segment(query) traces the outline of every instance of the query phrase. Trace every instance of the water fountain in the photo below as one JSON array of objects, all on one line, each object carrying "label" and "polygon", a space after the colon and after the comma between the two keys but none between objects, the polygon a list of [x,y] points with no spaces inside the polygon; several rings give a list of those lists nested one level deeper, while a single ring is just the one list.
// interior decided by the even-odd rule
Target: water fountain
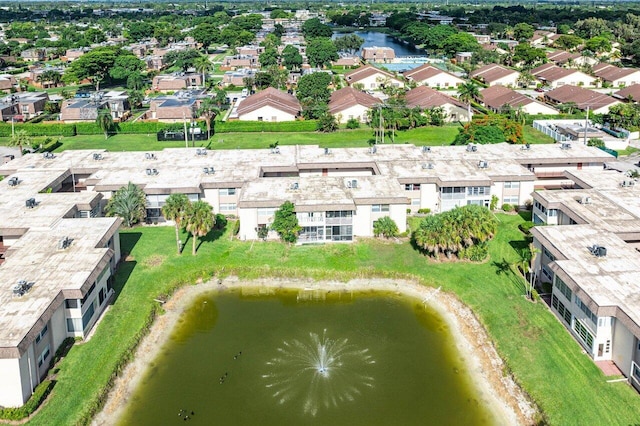
[{"label": "water fountain", "polygon": [[271,390],[273,396],[279,404],[288,403],[295,407],[302,407],[303,413],[315,416],[320,409],[336,408],[342,404],[354,400],[363,393],[364,389],[373,387],[374,381],[371,370],[375,362],[368,349],[361,349],[350,343],[347,338],[335,339],[328,338],[326,328],[322,334],[310,333],[307,339],[286,341],[276,350],[277,355],[266,363],[270,371],[261,377],[268,382],[265,386]]}]

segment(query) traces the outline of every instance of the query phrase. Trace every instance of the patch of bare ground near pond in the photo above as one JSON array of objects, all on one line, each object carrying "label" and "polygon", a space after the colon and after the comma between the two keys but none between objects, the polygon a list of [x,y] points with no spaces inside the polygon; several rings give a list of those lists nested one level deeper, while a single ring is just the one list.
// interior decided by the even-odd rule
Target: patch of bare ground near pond
[{"label": "patch of bare ground near pond", "polygon": [[496,424],[525,425],[534,425],[538,410],[509,374],[505,374],[506,368],[485,330],[472,311],[453,295],[409,281],[384,279],[360,279],[347,282],[282,279],[241,280],[234,276],[221,280],[215,279],[206,283],[180,288],[163,306],[165,313],[157,318],[148,335],[139,346],[134,359],[117,380],[103,409],[93,421],[93,425],[111,425],[116,424],[147,368],[151,364],[169,338],[171,332],[182,314],[200,294],[211,291],[222,291],[241,288],[251,289],[253,294],[271,293],[278,289],[292,289],[302,291],[322,292],[383,291],[411,297],[436,309],[444,318],[450,327],[459,353],[467,367],[467,373],[477,390],[478,403],[489,408],[494,416]]}]

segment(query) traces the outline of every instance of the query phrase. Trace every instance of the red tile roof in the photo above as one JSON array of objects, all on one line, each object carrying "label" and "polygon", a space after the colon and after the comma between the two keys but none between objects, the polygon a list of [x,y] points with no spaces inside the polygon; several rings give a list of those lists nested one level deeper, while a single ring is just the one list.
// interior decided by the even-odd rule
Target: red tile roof
[{"label": "red tile roof", "polygon": [[440,69],[429,64],[424,64],[416,68],[403,72],[404,78],[410,78],[416,81],[420,82],[435,76],[443,74],[447,75],[455,79],[461,80],[460,78],[454,75],[444,71]]},{"label": "red tile roof", "polygon": [[471,73],[471,77],[479,79],[486,83],[490,83],[512,74],[518,74],[518,71],[513,70],[496,64],[488,64],[476,70]]},{"label": "red tile roof", "polygon": [[394,75],[388,72],[375,67],[371,65],[367,65],[344,74],[344,77],[348,84],[356,83],[361,80],[376,74],[382,74],[389,78],[398,80]]},{"label": "red tile roof", "polygon": [[348,108],[357,105],[361,105],[367,108],[371,108],[375,105],[383,103],[381,100],[364,92],[355,89],[350,87],[346,87],[332,93],[328,105],[330,114],[335,114]]},{"label": "red tile roof", "polygon": [[270,87],[262,91],[248,97],[241,102],[237,110],[238,116],[251,112],[264,106],[270,106],[283,112],[294,115],[298,115],[302,107],[296,97],[285,92],[280,91],[274,88]]},{"label": "red tile roof", "polygon": [[545,93],[545,98],[556,103],[568,103],[573,102],[581,109],[585,109],[588,107],[591,109],[599,109],[615,103],[620,102],[608,95],[596,92],[592,90],[570,85],[565,85],[551,91]]},{"label": "red tile roof", "polygon": [[463,108],[467,108],[469,106],[459,100],[444,94],[434,89],[424,86],[420,86],[405,93],[405,99],[408,107],[412,108],[417,107],[428,109],[445,105],[450,104]]}]

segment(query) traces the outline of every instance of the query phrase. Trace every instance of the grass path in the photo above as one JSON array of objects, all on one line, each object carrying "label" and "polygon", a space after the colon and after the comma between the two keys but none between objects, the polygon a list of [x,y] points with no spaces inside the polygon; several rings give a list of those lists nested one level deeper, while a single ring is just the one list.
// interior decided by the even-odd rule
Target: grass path
[{"label": "grass path", "polygon": [[530,303],[524,299],[524,282],[509,268],[518,258],[515,248],[526,244],[516,226],[523,220],[520,216],[499,214],[499,233],[490,246],[491,259],[484,264],[434,262],[417,253],[409,243],[397,244],[366,239],[352,244],[330,244],[319,246],[288,246],[275,242],[250,243],[230,240],[228,234],[210,234],[200,247],[196,257],[188,253],[178,256],[174,253],[174,232],[172,227],[139,228],[121,233],[122,251],[130,254],[118,271],[115,284],[117,299],[88,343],[75,345],[61,364],[52,398],[32,420],[35,425],[74,424],[83,419],[83,415],[95,406],[95,400],[116,365],[156,304],[153,299],[179,285],[196,282],[198,278],[207,279],[220,271],[246,278],[273,276],[287,276],[345,280],[357,277],[414,277],[427,285],[437,286],[454,293],[474,310],[493,338],[499,351],[512,373],[544,411],[551,425],[605,424],[610,425],[634,424],[640,417],[640,396],[625,383],[609,383],[543,303]]}]

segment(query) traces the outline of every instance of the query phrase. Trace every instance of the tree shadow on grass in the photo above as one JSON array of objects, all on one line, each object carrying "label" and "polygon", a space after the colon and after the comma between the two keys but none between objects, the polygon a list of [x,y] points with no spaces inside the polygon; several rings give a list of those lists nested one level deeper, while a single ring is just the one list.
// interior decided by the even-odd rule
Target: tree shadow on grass
[{"label": "tree shadow on grass", "polygon": [[225,228],[219,229],[214,229],[211,231],[206,235],[205,236],[198,239],[198,243],[195,251],[199,250],[201,245],[205,242],[213,242],[221,238],[225,231],[226,227],[225,225]]},{"label": "tree shadow on grass", "polygon": [[115,292],[110,304],[114,304],[117,300],[121,292],[135,268],[138,262],[129,255],[143,234],[139,232],[134,233],[124,233],[120,234],[121,259],[118,265],[115,275],[109,279],[112,280],[111,287]]},{"label": "tree shadow on grass", "polygon": [[519,209],[518,214],[523,220],[527,221],[531,221],[532,219],[532,211],[528,210],[520,210]]},{"label": "tree shadow on grass", "polygon": [[517,252],[519,256],[525,251],[529,250],[529,247],[530,241],[526,240],[511,240],[513,241],[509,241],[509,245]]},{"label": "tree shadow on grass", "polygon": [[525,285],[522,279],[521,280],[515,272],[514,273],[513,267],[508,261],[504,259],[500,261],[492,261],[491,264],[496,270],[496,275],[503,275],[517,288],[524,293],[526,289]]}]

